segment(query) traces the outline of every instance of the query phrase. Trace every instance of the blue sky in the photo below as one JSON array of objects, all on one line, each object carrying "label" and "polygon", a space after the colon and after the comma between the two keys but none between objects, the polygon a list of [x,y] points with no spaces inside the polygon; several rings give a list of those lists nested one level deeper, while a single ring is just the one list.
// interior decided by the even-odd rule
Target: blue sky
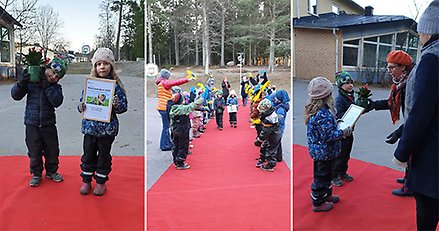
[{"label": "blue sky", "polygon": [[61,33],[63,34],[64,39],[70,42],[70,49],[76,51],[80,51],[81,47],[87,44],[93,49],[94,45],[95,37],[98,33],[99,25],[99,21],[98,17],[99,13],[99,4],[103,1],[97,0],[72,0],[68,1],[60,0],[39,0],[36,6],[50,5],[63,21],[64,23]]},{"label": "blue sky", "polygon": [[[374,9],[374,15],[403,15],[415,19],[416,13],[414,4],[414,0],[353,0],[358,4],[363,7],[371,5]],[[431,1],[432,0],[415,0],[420,10],[419,15],[416,20],[417,22],[422,13]]]}]

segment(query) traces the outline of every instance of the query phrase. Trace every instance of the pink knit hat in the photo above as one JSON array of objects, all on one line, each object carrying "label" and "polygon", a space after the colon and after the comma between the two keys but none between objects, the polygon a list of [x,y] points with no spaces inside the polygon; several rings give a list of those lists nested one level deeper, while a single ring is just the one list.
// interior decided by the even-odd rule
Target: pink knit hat
[{"label": "pink knit hat", "polygon": [[91,60],[92,61],[92,65],[95,66],[96,62],[101,61],[105,61],[111,64],[114,69],[115,64],[115,60],[113,52],[108,48],[98,48],[95,52]]},{"label": "pink knit hat", "polygon": [[333,87],[332,84],[327,78],[323,77],[314,77],[310,82],[308,88],[308,93],[310,98],[313,99],[322,99],[330,95],[332,92]]}]

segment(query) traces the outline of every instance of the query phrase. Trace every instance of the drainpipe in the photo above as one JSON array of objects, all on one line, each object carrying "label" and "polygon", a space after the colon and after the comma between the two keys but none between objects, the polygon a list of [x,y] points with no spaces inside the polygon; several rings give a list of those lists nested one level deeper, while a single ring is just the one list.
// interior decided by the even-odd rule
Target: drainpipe
[{"label": "drainpipe", "polygon": [[296,0],[297,14],[297,18],[300,18],[300,9],[299,0]]},{"label": "drainpipe", "polygon": [[336,54],[335,59],[336,71],[334,72],[338,72],[339,70],[338,71],[339,61],[338,59],[339,55],[339,41],[338,37],[336,33],[336,28],[333,28],[332,30],[335,37],[336,44],[335,53]]}]

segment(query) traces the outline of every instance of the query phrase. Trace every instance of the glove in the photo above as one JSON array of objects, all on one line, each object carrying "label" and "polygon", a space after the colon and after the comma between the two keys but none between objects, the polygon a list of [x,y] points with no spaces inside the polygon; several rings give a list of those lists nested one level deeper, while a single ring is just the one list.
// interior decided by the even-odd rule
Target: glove
[{"label": "glove", "polygon": [[393,156],[392,162],[396,164],[398,166],[403,168],[407,168],[407,162],[402,162],[397,159],[394,157]]},{"label": "glove", "polygon": [[117,95],[115,95],[113,101],[113,108],[117,108],[119,104],[119,100]]},{"label": "glove", "polygon": [[30,79],[30,74],[25,70],[20,81],[17,84],[18,87],[23,88],[27,87]]},{"label": "glove", "polygon": [[78,109],[81,113],[85,111],[86,107],[86,104],[84,102],[80,102],[78,105]]},{"label": "glove", "polygon": [[375,109],[375,102],[373,100],[369,99],[367,99],[368,101],[368,103],[366,107],[364,112],[362,113],[366,113],[374,109]]},{"label": "glove", "polygon": [[262,143],[259,139],[257,139],[254,141],[254,145],[260,147]]},{"label": "glove", "polygon": [[343,129],[343,137],[347,137],[351,135],[353,131],[353,130],[349,125],[347,128]]},{"label": "glove", "polygon": [[387,139],[385,141],[386,143],[393,144],[397,142],[399,138],[397,134],[394,132],[393,132],[386,137]]}]

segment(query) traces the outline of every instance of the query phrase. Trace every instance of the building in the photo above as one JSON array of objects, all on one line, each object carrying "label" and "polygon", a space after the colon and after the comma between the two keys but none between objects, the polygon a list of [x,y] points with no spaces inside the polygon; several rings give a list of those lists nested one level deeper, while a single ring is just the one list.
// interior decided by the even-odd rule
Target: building
[{"label": "building", "polygon": [[[343,70],[348,71],[356,81],[364,83],[376,83],[389,82],[390,78],[386,70],[386,56],[390,51],[401,49],[409,53],[415,61],[418,54],[418,39],[416,31],[416,23],[413,19],[403,16],[373,15],[373,7],[368,7],[360,14],[353,1],[325,1],[327,2],[348,3],[346,7],[340,3],[337,8],[329,4],[314,5],[315,7],[307,7],[308,10],[316,8],[317,11],[309,12],[307,17],[300,10],[301,16],[293,18],[294,62],[294,70],[293,77],[304,79],[311,79],[317,76],[323,76],[333,80],[333,76],[336,71]],[[324,7],[328,12],[324,13],[317,10]],[[318,1],[297,1],[311,4]],[[348,11],[356,13],[347,13]]]},{"label": "building", "polygon": [[0,40],[0,79],[7,79],[16,77],[15,59],[15,55],[14,26],[22,27],[23,26],[0,6],[0,33],[1,31]]}]

